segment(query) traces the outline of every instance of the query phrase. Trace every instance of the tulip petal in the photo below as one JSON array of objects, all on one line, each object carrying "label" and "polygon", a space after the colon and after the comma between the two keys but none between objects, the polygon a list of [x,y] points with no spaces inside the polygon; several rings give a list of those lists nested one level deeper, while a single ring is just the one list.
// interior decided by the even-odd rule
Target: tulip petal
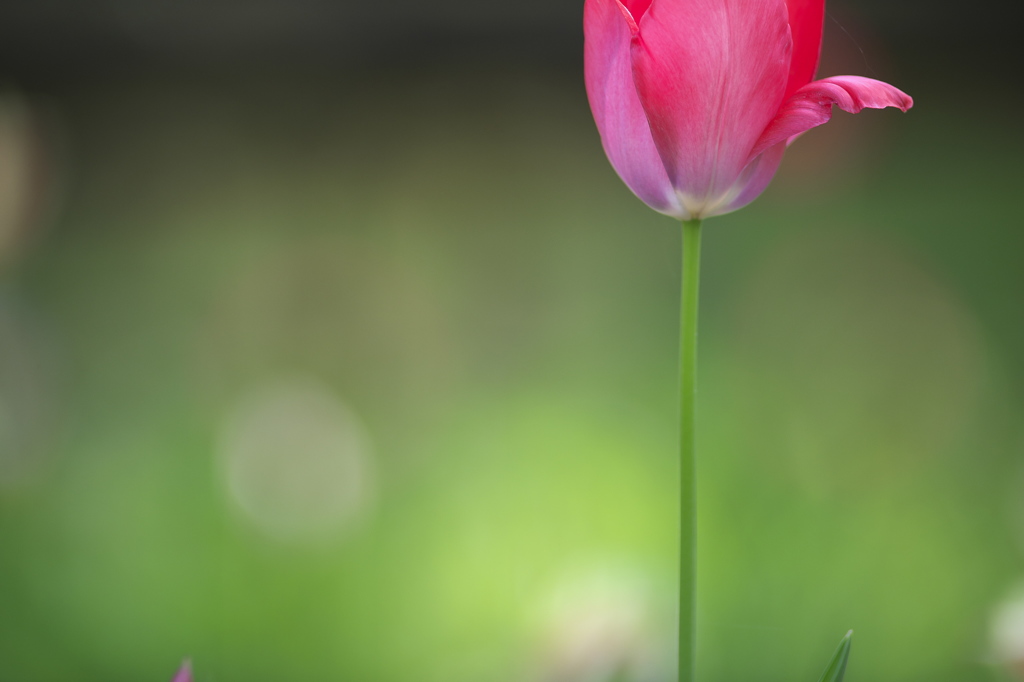
[{"label": "tulip petal", "polygon": [[702,217],[729,192],[751,157],[750,150],[780,108],[789,75],[791,40],[785,0],[655,0],[639,23],[639,35],[633,39],[633,60],[635,85],[648,118],[655,143],[671,181],[690,216]]},{"label": "tulip petal", "polygon": [[710,216],[723,214],[740,209],[753,201],[767,188],[782,160],[787,144],[783,142],[767,149],[749,163],[735,184],[735,190],[726,201],[706,215]]},{"label": "tulip petal", "polygon": [[191,663],[188,659],[182,663],[180,668],[172,680],[172,682],[192,682],[193,678],[192,674]]},{"label": "tulip petal", "polygon": [[634,18],[636,23],[640,21],[652,3],[652,0],[622,0],[622,4],[626,7],[631,17]]},{"label": "tulip petal", "polygon": [[801,88],[784,104],[775,118],[767,127],[751,153],[752,160],[765,150],[830,120],[833,104],[850,113],[858,113],[865,108],[897,107],[905,112],[914,105],[912,98],[893,86],[877,80],[854,76],[838,76],[815,81]]},{"label": "tulip petal", "polygon": [[[616,0],[587,0],[584,11],[585,57],[585,79],[589,102],[607,155],[612,165],[629,188],[642,200],[657,211],[680,218],[685,216],[654,143],[646,115],[638,97],[632,74],[630,43],[636,24],[628,8]],[[645,11],[651,2],[635,1],[629,5],[640,13]]]},{"label": "tulip petal", "polygon": [[787,99],[800,88],[812,81],[819,64],[824,20],[825,0],[786,0],[793,43],[793,50],[785,98]]}]

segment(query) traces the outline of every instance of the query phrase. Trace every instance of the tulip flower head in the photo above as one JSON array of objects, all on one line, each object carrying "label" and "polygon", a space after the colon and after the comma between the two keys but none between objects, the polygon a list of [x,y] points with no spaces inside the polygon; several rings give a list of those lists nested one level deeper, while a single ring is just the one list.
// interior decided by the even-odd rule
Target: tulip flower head
[{"label": "tulip flower head", "polygon": [[780,163],[786,146],[802,133],[830,120],[833,104],[853,114],[867,108],[896,107],[906,112],[913,99],[891,85],[863,77],[841,76],[812,81],[819,61],[825,0],[586,0],[584,15],[586,85],[589,101],[607,156],[626,185],[651,208],[681,220],[701,219],[730,212],[748,204],[766,188]]}]

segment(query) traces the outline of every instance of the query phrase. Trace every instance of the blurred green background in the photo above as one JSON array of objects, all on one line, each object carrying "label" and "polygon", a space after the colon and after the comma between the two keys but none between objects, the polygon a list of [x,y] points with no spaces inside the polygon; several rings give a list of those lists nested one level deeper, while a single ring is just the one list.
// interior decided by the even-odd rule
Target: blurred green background
[{"label": "blurred green background", "polygon": [[[582,91],[580,2],[464,3],[189,2],[48,0],[0,7],[0,681],[163,681],[189,655],[201,682],[665,682],[672,679],[676,508],[675,422],[679,229],[632,197],[606,162]],[[1020,63],[1012,48],[1023,11],[1017,5],[965,14],[958,3],[832,2],[821,75],[850,73],[886,79],[916,97],[914,110],[842,114],[792,147],[773,185],[753,206],[707,224],[702,311],[700,427],[700,669],[705,682],[813,682],[846,629],[857,631],[848,681],[896,682],[1024,679],[1024,608],[1016,595],[1024,575],[1024,298]]]}]

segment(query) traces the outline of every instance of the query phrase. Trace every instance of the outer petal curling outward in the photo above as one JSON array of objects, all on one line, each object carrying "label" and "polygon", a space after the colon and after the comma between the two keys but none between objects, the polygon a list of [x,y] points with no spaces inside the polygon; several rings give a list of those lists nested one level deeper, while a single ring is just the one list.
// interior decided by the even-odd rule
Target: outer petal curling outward
[{"label": "outer petal curling outward", "polygon": [[688,0],[684,2],[655,0],[639,23],[639,35],[633,39],[633,68],[637,92],[646,112],[654,140],[672,185],[677,189],[689,217],[703,217],[731,191],[751,156],[750,151],[779,108],[788,79],[792,44],[785,0]]},{"label": "outer petal curling outward", "polygon": [[[585,53],[585,79],[589,102],[607,155],[612,165],[629,188],[645,203],[660,212],[679,218],[685,217],[677,196],[666,172],[654,143],[646,115],[637,94],[633,78],[630,50],[630,43],[636,24],[628,9],[617,0],[587,0],[584,11]],[[631,2],[631,6],[641,15],[651,3]]]},{"label": "outer petal curling outward", "polygon": [[750,154],[751,161],[769,148],[788,140],[812,128],[826,123],[832,117],[832,106],[836,105],[849,113],[858,113],[865,108],[875,108],[896,107],[905,112],[914,105],[912,98],[893,86],[877,80],[854,76],[838,76],[815,81],[801,88],[783,105],[778,114],[767,127]]}]

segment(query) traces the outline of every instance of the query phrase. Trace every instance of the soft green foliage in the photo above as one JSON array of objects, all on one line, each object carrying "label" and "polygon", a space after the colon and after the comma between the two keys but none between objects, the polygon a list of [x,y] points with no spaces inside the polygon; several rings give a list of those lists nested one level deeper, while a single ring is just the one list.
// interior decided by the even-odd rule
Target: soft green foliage
[{"label": "soft green foliage", "polygon": [[[198,682],[571,682],[586,674],[663,682],[671,675],[676,550],[676,366],[679,229],[629,196],[602,157],[576,73],[537,70],[385,73],[372,80],[262,73],[249,86],[235,80],[66,84],[47,100],[62,113],[72,161],[48,231],[40,230],[0,281],[0,405],[0,439],[15,432],[24,449],[0,451],[0,468],[31,452],[33,465],[0,489],[0,677],[21,682],[134,682],[166,679],[184,656],[193,658]],[[794,145],[770,191],[746,211],[705,224],[700,352],[698,679],[704,682],[784,682],[815,678],[836,632],[857,630],[856,678],[873,682],[985,682],[991,610],[1021,577],[1024,307],[1018,198],[1024,166],[1004,152],[1022,145],[1016,102],[987,112],[945,109],[938,85],[913,84],[920,106],[907,116],[842,118]],[[331,428],[348,424],[365,434],[366,498],[307,535],[285,533],[241,505],[233,480],[257,507],[268,488],[302,520],[318,513],[318,477],[300,436],[317,433],[310,451],[343,438]],[[254,467],[255,478],[228,477],[229,454],[281,437],[284,469]],[[299,406],[284,425],[261,418],[267,405]]]}]

